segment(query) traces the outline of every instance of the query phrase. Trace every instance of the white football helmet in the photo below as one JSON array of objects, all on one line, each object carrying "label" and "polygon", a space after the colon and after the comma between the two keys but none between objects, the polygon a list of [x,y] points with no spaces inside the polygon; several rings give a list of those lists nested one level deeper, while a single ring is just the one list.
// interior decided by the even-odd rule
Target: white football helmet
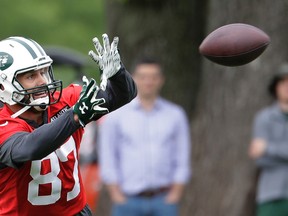
[{"label": "white football helmet", "polygon": [[[34,106],[37,110],[46,109],[48,105],[54,104],[58,102],[61,96],[62,90],[62,82],[54,80],[53,70],[51,65],[53,61],[45,52],[43,48],[36,42],[30,39],[22,37],[10,37],[1,41],[0,42],[0,99],[1,101],[10,105],[19,104],[26,106]],[[34,88],[26,89],[17,81],[17,75],[25,72],[42,69],[40,68],[49,68],[46,79],[47,83],[46,85],[42,85]],[[33,95],[44,91],[49,95],[46,97],[34,100]],[[58,89],[60,92],[56,98],[54,94]]]}]

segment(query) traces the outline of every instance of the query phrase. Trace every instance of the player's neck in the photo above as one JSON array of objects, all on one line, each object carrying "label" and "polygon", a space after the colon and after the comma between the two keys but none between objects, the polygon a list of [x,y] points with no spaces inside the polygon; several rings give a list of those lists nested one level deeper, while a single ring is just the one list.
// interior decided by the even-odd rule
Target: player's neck
[{"label": "player's neck", "polygon": [[[27,110],[18,117],[20,117],[24,119],[31,120],[35,122],[39,125],[41,125],[43,122],[43,112],[37,111],[35,109],[31,108]],[[15,105],[11,105],[13,106],[8,105],[12,112],[13,111],[15,113],[22,109],[24,107],[22,106],[21,106],[17,104]]]}]

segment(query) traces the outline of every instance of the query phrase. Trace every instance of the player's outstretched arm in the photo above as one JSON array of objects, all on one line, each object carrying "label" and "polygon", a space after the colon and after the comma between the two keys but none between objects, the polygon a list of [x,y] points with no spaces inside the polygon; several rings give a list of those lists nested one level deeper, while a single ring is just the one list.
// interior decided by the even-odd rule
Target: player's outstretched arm
[{"label": "player's outstretched arm", "polygon": [[[83,87],[78,101],[74,106],[74,107],[49,124],[45,124],[31,132],[19,132],[13,135],[1,145],[0,153],[1,163],[11,167],[18,168],[23,162],[34,160],[38,160],[43,158],[61,146],[80,126],[84,127],[87,123],[107,113],[109,109],[99,106],[105,102],[105,98],[96,98],[99,88],[93,78],[89,80],[85,77],[83,77]],[[75,116],[77,117],[77,121],[75,121]]]},{"label": "player's outstretched arm", "polygon": [[25,162],[33,160],[38,160],[43,158],[51,153],[61,146],[75,131],[81,127],[79,123],[74,120],[74,113],[72,108],[67,111],[58,118],[51,123],[45,124],[31,132],[18,132],[14,134],[10,137],[3,143],[2,142],[0,153],[1,163],[11,167],[18,168]]},{"label": "player's outstretched arm", "polygon": [[118,48],[119,37],[114,37],[113,41],[110,46],[109,38],[107,34],[103,34],[103,47],[99,41],[97,37],[93,38],[94,48],[95,46],[96,54],[93,50],[89,51],[89,55],[96,63],[98,65],[101,72],[101,78],[100,89],[98,96],[106,98],[106,102],[104,106],[108,108],[110,112],[120,107],[129,102],[136,96],[137,92],[136,86],[131,76],[122,63]]}]

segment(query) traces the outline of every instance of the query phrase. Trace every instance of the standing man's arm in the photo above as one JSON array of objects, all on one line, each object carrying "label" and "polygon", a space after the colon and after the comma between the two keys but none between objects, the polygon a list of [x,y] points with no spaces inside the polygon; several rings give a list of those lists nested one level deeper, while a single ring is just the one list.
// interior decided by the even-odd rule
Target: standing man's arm
[{"label": "standing man's arm", "polygon": [[125,203],[126,199],[125,195],[123,193],[120,189],[118,184],[107,184],[107,188],[111,199],[114,203],[119,203],[117,204]]},{"label": "standing man's arm", "polygon": [[175,161],[175,170],[173,178],[173,184],[166,198],[167,203],[178,203],[183,193],[184,188],[188,181],[191,175],[190,160],[191,140],[188,120],[185,115],[183,110],[183,113],[179,113],[178,120],[177,130],[175,134],[177,134],[176,141],[175,145],[177,146]]},{"label": "standing man's arm", "polygon": [[253,134],[253,138],[250,145],[249,152],[249,156],[256,161],[257,166],[262,167],[271,167],[283,164],[288,162],[288,143],[281,141],[279,143],[275,143],[269,142],[269,125],[270,123],[267,114],[262,112],[256,116],[254,121]]},{"label": "standing man's arm", "polygon": [[256,160],[256,163],[263,155],[265,151],[267,146],[268,126],[268,119],[264,112],[261,112],[257,114],[254,120],[253,129],[253,138],[250,145],[248,154],[252,159]]},{"label": "standing man's arm", "polygon": [[99,129],[99,135],[98,139],[99,147],[99,158],[101,178],[106,185],[111,199],[115,203],[124,203],[126,199],[119,187],[119,171],[118,167],[119,163],[118,158],[118,141],[119,137],[118,137],[116,121],[114,117],[107,116],[100,124]]}]

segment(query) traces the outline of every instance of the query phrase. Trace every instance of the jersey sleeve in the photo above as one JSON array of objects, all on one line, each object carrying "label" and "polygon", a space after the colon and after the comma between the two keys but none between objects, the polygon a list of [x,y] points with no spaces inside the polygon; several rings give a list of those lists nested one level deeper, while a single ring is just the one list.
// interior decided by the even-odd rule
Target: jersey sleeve
[{"label": "jersey sleeve", "polygon": [[3,120],[1,121],[0,122],[0,146],[10,137],[16,133],[20,131],[25,132],[30,132],[30,129],[20,122],[14,121],[16,122]]},{"label": "jersey sleeve", "polygon": [[70,107],[74,105],[78,100],[80,95],[81,89],[82,91],[82,86],[81,86],[77,84],[70,84],[69,86],[63,89],[62,96],[63,100],[69,105],[70,105]]},{"label": "jersey sleeve", "polygon": [[[108,81],[107,86],[105,91],[100,89],[97,95],[97,98],[104,98],[105,102],[102,107],[108,108],[109,112],[111,112],[130,102],[130,101],[136,97],[137,93],[137,89],[133,79],[129,72],[125,68],[123,64],[118,72],[112,77]],[[61,101],[67,104],[71,107],[78,101],[82,88],[82,86],[75,84],[71,84],[63,90],[62,97]],[[99,114],[93,119],[96,120],[103,116]]]},{"label": "jersey sleeve", "polygon": [[43,158],[61,146],[67,139],[70,136],[81,126],[74,121],[73,112],[71,109],[61,116],[51,123],[45,124],[31,132],[24,131],[18,130],[11,136],[5,140],[3,140],[0,150],[0,163],[4,164],[11,167],[16,168],[22,164],[28,161],[34,160],[38,160]]},{"label": "jersey sleeve", "polygon": [[105,91],[100,90],[97,96],[97,98],[105,98],[106,103],[103,106],[107,108],[111,112],[130,102],[131,100],[135,98],[137,94],[137,90],[136,85],[132,77],[122,64],[121,69],[112,77],[108,80],[107,86]]},{"label": "jersey sleeve", "polygon": [[21,120],[20,122],[16,121],[8,121],[4,120],[6,121],[0,121],[0,169],[5,167],[7,166],[15,168],[18,168],[19,166],[18,164],[14,163],[11,159],[11,150],[9,149],[7,149],[7,145],[5,144],[10,138],[15,136],[18,133],[26,133],[30,131],[28,127],[25,127],[25,124],[21,124]]}]

